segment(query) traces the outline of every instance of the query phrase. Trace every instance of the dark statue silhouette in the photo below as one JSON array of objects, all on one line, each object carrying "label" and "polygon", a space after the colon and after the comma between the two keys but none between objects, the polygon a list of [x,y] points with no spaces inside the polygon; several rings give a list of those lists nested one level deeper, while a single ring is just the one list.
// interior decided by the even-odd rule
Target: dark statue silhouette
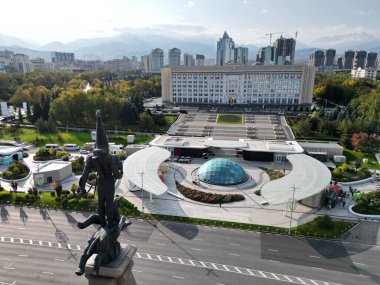
[{"label": "dark statue silhouette", "polygon": [[82,229],[94,224],[101,225],[88,242],[88,244],[80,260],[79,267],[75,272],[78,276],[84,274],[86,262],[90,258],[92,254],[97,254],[91,275],[99,276],[99,267],[116,259],[120,252],[120,244],[117,240],[125,224],[126,217],[120,217],[118,212],[119,202],[118,198],[114,199],[115,193],[115,181],[123,176],[122,162],[118,156],[110,154],[108,142],[100,112],[101,111],[97,111],[96,139],[95,148],[92,154],[88,155],[85,167],[79,182],[80,196],[86,193],[85,187],[89,174],[93,171],[97,172],[98,211],[98,213],[92,215],[82,223],[78,222],[78,227]]}]

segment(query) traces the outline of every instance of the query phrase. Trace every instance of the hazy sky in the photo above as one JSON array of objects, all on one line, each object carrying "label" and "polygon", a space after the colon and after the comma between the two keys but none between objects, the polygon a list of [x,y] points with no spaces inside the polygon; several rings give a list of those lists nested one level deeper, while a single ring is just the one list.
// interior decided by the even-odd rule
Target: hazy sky
[{"label": "hazy sky", "polygon": [[142,32],[149,32],[180,37],[211,37],[217,39],[226,30],[237,44],[266,44],[270,41],[264,34],[271,32],[280,32],[292,36],[298,30],[298,40],[307,44],[312,44],[317,38],[364,32],[380,40],[380,0],[265,0],[134,0],[14,0],[1,2],[0,33],[25,39],[38,44],[44,44],[54,41],[68,42],[81,38],[88,38],[110,36],[115,35],[123,31]]}]

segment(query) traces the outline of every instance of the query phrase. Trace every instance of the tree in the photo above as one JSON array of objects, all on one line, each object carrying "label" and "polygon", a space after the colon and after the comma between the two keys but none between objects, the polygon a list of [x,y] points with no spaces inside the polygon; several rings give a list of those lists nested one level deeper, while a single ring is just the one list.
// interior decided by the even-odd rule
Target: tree
[{"label": "tree", "polygon": [[139,117],[137,108],[134,103],[126,102],[128,103],[124,103],[124,104],[121,111],[121,120],[123,124],[135,124]]},{"label": "tree", "polygon": [[305,138],[311,134],[311,130],[310,121],[308,118],[300,120],[296,125],[295,124],[294,130],[297,136]]},{"label": "tree", "polygon": [[154,121],[155,124],[161,126],[165,126],[166,124],[166,120],[165,115],[161,113],[162,114],[154,114],[152,117]]},{"label": "tree", "polygon": [[41,104],[37,104],[33,105],[33,114],[31,118],[31,122],[34,123],[40,118],[41,118],[42,114],[42,109],[40,105]]},{"label": "tree", "polygon": [[47,121],[49,118],[50,102],[48,99],[45,99],[43,103],[41,112],[41,116],[44,121]]},{"label": "tree", "polygon": [[22,123],[23,121],[23,116],[21,110],[21,108],[18,109],[18,114],[19,122]]},{"label": "tree", "polygon": [[140,129],[143,131],[147,131],[152,130],[155,124],[153,118],[146,113],[141,113],[139,117],[140,119]]},{"label": "tree", "polygon": [[28,120],[31,121],[32,116],[30,106],[31,105],[27,103],[27,107],[26,114]]},{"label": "tree", "polygon": [[59,182],[53,182],[52,184],[52,188],[56,191],[58,199],[59,198],[61,197],[62,189],[63,191],[62,184]]}]

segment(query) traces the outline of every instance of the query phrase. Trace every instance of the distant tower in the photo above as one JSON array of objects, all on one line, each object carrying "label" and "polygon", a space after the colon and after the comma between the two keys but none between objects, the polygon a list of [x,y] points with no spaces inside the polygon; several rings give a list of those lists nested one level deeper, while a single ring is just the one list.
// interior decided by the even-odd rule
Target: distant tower
[{"label": "distant tower", "polygon": [[266,46],[268,47],[263,47],[257,52],[256,61],[258,63],[262,63],[260,64],[267,65],[274,64],[276,57],[276,48],[272,46]]},{"label": "distant tower", "polygon": [[195,66],[195,62],[193,56],[193,55],[186,53],[184,55],[184,66]]},{"label": "distant tower", "polygon": [[281,37],[275,41],[273,45],[277,50],[276,58],[275,63],[277,65],[293,65],[294,63],[296,40],[292,38],[283,38],[281,34]]},{"label": "distant tower", "polygon": [[309,66],[318,67],[324,66],[325,58],[325,52],[321,50],[317,50],[310,54],[309,59]]},{"label": "distant tower", "polygon": [[366,64],[366,68],[374,68],[376,67],[377,53],[375,52],[369,52],[367,53]]},{"label": "distant tower", "polygon": [[222,66],[230,62],[235,62],[235,57],[234,59],[235,54],[234,50],[235,48],[235,44],[232,38],[230,38],[226,32],[227,31],[225,31],[222,38],[221,37],[217,43],[216,66]]},{"label": "distant tower", "polygon": [[237,47],[236,49],[235,47],[235,52],[234,56],[235,60],[235,63],[241,64],[245,64],[245,66],[248,62],[248,48],[244,47]]},{"label": "distant tower", "polygon": [[151,72],[156,73],[160,73],[163,66],[164,56],[163,50],[159,48],[156,48],[151,51]]},{"label": "distant tower", "polygon": [[169,66],[171,67],[176,66],[180,66],[181,50],[177,48],[171,48],[173,49],[169,49],[168,55],[169,59]]},{"label": "distant tower", "polygon": [[196,54],[196,65],[199,66],[204,66],[205,64],[205,57],[204,55]]},{"label": "distant tower", "polygon": [[353,69],[354,63],[355,52],[351,50],[346,50],[348,51],[345,51],[342,57],[342,69]]},{"label": "distant tower", "polygon": [[325,66],[333,66],[335,61],[336,51],[335,49],[327,49],[324,53],[325,58],[324,65]]},{"label": "distant tower", "polygon": [[362,69],[364,69],[366,64],[367,54],[367,52],[362,50],[355,52],[354,60],[354,64],[353,69],[358,69],[360,67]]},{"label": "distant tower", "polygon": [[340,55],[337,59],[337,64],[339,69],[343,69],[343,57],[341,56]]}]

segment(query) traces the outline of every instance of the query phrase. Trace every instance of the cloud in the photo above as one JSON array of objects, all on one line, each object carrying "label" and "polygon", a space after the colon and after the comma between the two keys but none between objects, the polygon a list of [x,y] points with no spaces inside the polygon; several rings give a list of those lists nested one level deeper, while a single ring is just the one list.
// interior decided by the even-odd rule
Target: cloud
[{"label": "cloud", "polygon": [[263,8],[261,10],[262,15],[263,14],[267,13],[267,9]]},{"label": "cloud", "polygon": [[121,33],[151,33],[159,35],[168,34],[180,36],[184,36],[204,34],[208,34],[207,29],[203,26],[198,24],[184,23],[172,23],[168,24],[164,24],[145,27],[137,28],[125,27],[119,28],[115,28],[114,31]]},{"label": "cloud", "polygon": [[244,0],[243,3],[244,5],[251,4],[254,2],[251,0]]},{"label": "cloud", "polygon": [[370,11],[358,11],[358,13],[357,14],[361,16],[368,16],[372,14],[372,12]]},{"label": "cloud", "polygon": [[191,1],[191,0],[187,2],[187,6],[190,7],[194,6],[195,2],[194,4],[194,1]]}]

